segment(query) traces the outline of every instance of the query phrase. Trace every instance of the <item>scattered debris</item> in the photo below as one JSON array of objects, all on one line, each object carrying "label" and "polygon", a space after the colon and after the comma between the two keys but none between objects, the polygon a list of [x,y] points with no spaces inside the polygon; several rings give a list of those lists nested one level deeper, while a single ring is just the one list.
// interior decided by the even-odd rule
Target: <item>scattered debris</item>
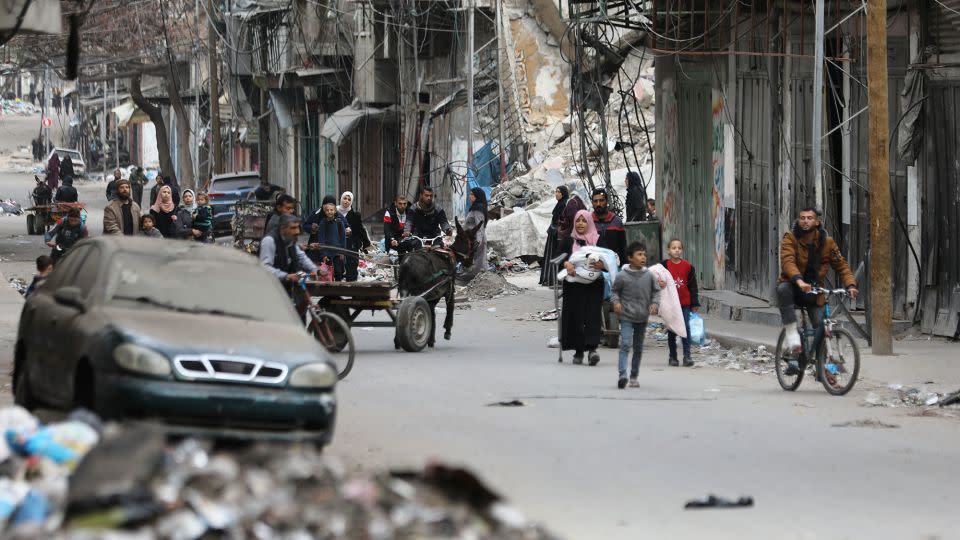
[{"label": "scattered debris", "polygon": [[556,321],[559,317],[558,309],[554,308],[548,310],[536,312],[528,313],[524,316],[516,319],[520,321]]},{"label": "scattered debris", "polygon": [[488,404],[488,406],[513,407],[522,407],[527,405],[523,401],[516,399],[513,400],[496,402]]},{"label": "scattered debris", "polygon": [[899,425],[889,424],[878,420],[870,419],[866,419],[864,420],[858,420],[832,424],[832,427],[841,427],[839,428],[848,427],[871,428],[892,429],[896,429],[900,427]]},{"label": "scattered debris", "polygon": [[25,279],[19,278],[10,278],[9,282],[11,283],[8,285],[22,295],[24,295],[29,285]]},{"label": "scattered debris", "polygon": [[[0,410],[0,428],[17,442],[0,468],[0,532],[4,537],[27,538],[275,538],[493,538],[535,540],[556,538],[504,501],[469,470],[431,462],[422,470],[347,474],[339,463],[323,456],[315,446],[259,442],[246,445],[216,445],[211,441],[189,438],[171,442],[159,426],[108,424],[98,436],[99,420],[89,413],[74,415],[66,422],[43,427],[25,410],[15,407]],[[44,444],[36,443],[35,438],[54,433]]]},{"label": "scattered debris", "polygon": [[958,391],[953,393],[945,395],[939,402],[939,407],[946,407],[952,405],[960,404],[960,391]]},{"label": "scattered debris", "polygon": [[683,508],[688,509],[719,508],[733,508],[752,507],[754,503],[753,498],[748,496],[743,496],[736,500],[728,499],[709,494],[708,498],[688,501]]},{"label": "scattered debris", "polygon": [[493,272],[481,272],[461,289],[459,287],[456,296],[461,297],[465,297],[470,301],[485,300],[489,300],[505,296],[511,296],[519,294],[522,290],[521,288],[511,284],[504,279],[501,275]]}]

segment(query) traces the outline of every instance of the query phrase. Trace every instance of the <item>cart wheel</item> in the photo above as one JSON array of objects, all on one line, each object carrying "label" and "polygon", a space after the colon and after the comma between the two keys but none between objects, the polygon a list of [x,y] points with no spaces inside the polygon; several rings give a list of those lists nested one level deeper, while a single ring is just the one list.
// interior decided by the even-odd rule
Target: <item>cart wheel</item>
[{"label": "cart wheel", "polygon": [[38,230],[37,223],[38,220],[36,214],[28,214],[26,220],[28,235],[34,235],[41,234],[36,230]]},{"label": "cart wheel", "polygon": [[418,352],[424,349],[433,331],[431,312],[428,302],[420,296],[404,298],[400,304],[397,317],[397,334],[401,347],[408,352]]}]

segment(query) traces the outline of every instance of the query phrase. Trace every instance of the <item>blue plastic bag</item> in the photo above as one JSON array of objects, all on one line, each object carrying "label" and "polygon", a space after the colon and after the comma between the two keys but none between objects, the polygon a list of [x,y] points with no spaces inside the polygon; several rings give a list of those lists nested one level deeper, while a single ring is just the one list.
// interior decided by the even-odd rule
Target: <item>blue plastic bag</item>
[{"label": "blue plastic bag", "polygon": [[690,338],[691,343],[698,345],[702,345],[704,343],[705,333],[704,321],[699,313],[693,312],[690,316],[689,324]]}]

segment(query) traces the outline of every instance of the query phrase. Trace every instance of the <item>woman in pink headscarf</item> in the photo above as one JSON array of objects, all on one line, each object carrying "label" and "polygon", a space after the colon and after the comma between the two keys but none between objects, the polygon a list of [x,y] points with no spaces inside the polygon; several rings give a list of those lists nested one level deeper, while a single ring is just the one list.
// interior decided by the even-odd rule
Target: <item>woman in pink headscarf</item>
[{"label": "woman in pink headscarf", "polygon": [[[602,262],[588,262],[586,266],[578,268],[569,261],[563,264],[567,274],[563,282],[563,305],[561,313],[560,336],[561,350],[574,350],[573,364],[582,364],[585,350],[589,355],[589,365],[596,365],[599,361],[597,350],[601,336],[601,311],[604,293],[604,280],[602,276]],[[595,246],[599,235],[590,212],[586,210],[580,210],[575,215],[570,235],[560,241],[559,252],[569,256],[589,246]]]},{"label": "woman in pink headscarf", "polygon": [[171,187],[167,185],[163,185],[158,192],[155,202],[150,208],[150,212],[154,218],[155,226],[165,238],[172,238],[175,236],[176,224],[176,205],[173,200],[173,196]]}]

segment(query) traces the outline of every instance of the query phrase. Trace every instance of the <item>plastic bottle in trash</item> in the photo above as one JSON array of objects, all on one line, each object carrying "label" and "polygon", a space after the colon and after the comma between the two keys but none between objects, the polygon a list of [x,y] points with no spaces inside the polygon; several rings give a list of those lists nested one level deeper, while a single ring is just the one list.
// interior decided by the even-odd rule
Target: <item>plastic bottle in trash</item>
[{"label": "plastic bottle in trash", "polygon": [[48,429],[42,429],[32,434],[24,434],[11,430],[6,430],[6,440],[11,449],[25,455],[44,457],[59,464],[67,463],[76,459],[78,455],[73,451],[59,444],[54,440],[52,431]]},{"label": "plastic bottle in trash", "polygon": [[840,372],[836,364],[832,362],[826,364],[827,371],[832,375],[836,375]]}]

